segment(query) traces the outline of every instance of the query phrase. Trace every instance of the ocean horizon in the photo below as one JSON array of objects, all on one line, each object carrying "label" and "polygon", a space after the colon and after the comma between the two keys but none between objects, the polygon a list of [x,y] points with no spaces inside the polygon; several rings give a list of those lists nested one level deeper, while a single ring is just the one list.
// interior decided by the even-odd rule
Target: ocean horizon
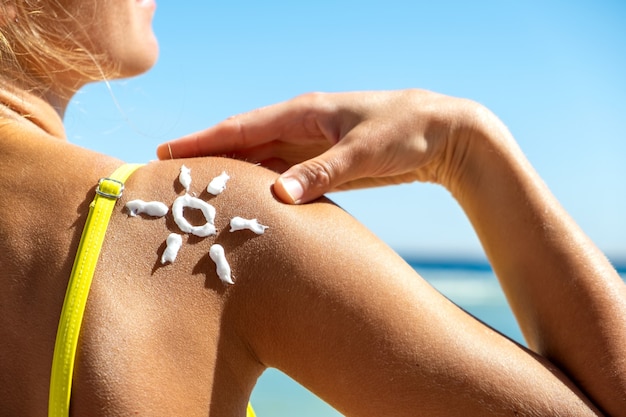
[{"label": "ocean horizon", "polygon": [[[417,270],[449,270],[472,271],[492,271],[492,267],[486,258],[474,256],[455,256],[435,255],[429,256],[405,254],[400,253],[404,260]],[[620,275],[626,274],[626,255],[607,258]]]}]

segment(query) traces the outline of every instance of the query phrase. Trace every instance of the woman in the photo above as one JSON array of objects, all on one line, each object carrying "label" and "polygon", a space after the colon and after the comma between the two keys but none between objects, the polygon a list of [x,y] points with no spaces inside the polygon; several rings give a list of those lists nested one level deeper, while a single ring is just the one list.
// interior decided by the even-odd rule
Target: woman
[{"label": "woman", "polygon": [[[532,303],[538,284],[522,285],[516,277],[507,279],[514,292],[521,292],[517,307],[527,312],[526,327],[542,343],[537,354],[526,350],[473,319],[432,289],[400,258],[353,219],[326,200],[299,206],[281,204],[270,191],[277,177],[272,171],[232,159],[186,159],[183,164],[192,171],[189,195],[215,207],[217,236],[199,237],[183,232],[179,216],[130,216],[126,204],[135,199],[163,202],[174,212],[171,202],[185,194],[180,161],[152,162],[133,173],[113,211],[87,301],[73,374],[71,414],[77,416],[245,415],[249,395],[258,376],[269,366],[283,370],[347,415],[456,415],[461,409],[464,415],[577,415],[620,414],[624,391],[623,352],[623,289],[586,240],[561,253],[557,240],[535,235],[534,242],[552,253],[539,256],[555,265],[560,255],[568,268],[554,268],[556,286],[567,272],[582,284],[557,299],[568,308],[572,297],[594,306],[592,317],[575,317],[588,333],[577,345],[586,357],[577,357],[559,311],[552,311],[542,298]],[[57,328],[75,255],[99,179],[109,177],[123,162],[67,143],[61,119],[69,98],[84,84],[100,79],[132,76],[148,69],[158,55],[150,24],[155,5],[150,0],[44,0],[1,3],[2,65],[0,152],[0,341],[0,409],[2,415],[39,416],[46,414]],[[504,135],[492,118],[467,102],[424,95],[435,111],[423,120],[415,123],[407,110],[405,124],[425,140],[413,150],[424,155],[423,170],[404,169],[410,178],[437,180],[452,186],[476,165],[459,165],[462,139],[478,136],[488,127]],[[480,210],[498,211],[469,195],[476,189],[453,189],[474,220],[495,264],[506,277],[512,267],[511,250],[499,247],[498,221],[481,219]],[[326,111],[337,123],[330,132],[338,138],[347,126],[383,115],[374,102],[343,113],[335,104]],[[209,253],[216,242],[223,246],[235,285],[223,283]],[[269,228],[260,236],[249,231],[229,232],[229,218],[256,218]],[[542,191],[518,221],[539,222],[538,206],[561,213]],[[536,185],[514,169],[502,178],[501,188],[511,180],[532,195]],[[170,233],[182,235],[182,246],[175,260],[162,263]],[[224,171],[231,177],[225,191],[214,197],[203,190]],[[192,228],[205,222],[204,213],[189,209],[183,213]],[[248,123],[239,117],[221,128],[248,133]],[[583,362],[599,350],[604,351],[596,372]],[[533,276],[540,262],[531,261],[516,273]],[[546,329],[537,328],[537,314],[544,314],[543,307],[556,316],[545,317]],[[568,221],[558,223],[559,231],[581,236]],[[490,167],[507,173],[510,157]],[[476,126],[451,123],[459,114],[459,121],[476,121]],[[275,186],[278,196],[290,189]],[[607,284],[594,282],[600,273]],[[585,267],[585,278],[574,267]]]}]

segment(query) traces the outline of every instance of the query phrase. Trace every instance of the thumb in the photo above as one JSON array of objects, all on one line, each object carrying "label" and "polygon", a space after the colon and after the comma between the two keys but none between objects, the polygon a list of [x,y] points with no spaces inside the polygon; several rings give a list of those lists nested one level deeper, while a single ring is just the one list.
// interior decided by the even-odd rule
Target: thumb
[{"label": "thumb", "polygon": [[341,151],[334,147],[322,155],[293,166],[279,177],[274,185],[274,191],[278,198],[284,202],[290,204],[300,204],[312,201],[320,197],[324,194],[332,190],[350,179],[350,165]]}]

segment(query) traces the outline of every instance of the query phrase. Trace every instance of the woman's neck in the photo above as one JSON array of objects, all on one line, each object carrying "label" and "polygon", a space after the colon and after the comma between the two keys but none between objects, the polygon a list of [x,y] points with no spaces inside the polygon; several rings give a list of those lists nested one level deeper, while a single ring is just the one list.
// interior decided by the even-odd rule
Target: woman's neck
[{"label": "woman's neck", "polygon": [[62,118],[67,102],[59,99],[56,95],[49,94],[42,97],[36,94],[21,89],[13,88],[4,84],[0,84],[0,118],[11,119],[39,129],[51,137],[63,140],[66,140],[66,136]]}]

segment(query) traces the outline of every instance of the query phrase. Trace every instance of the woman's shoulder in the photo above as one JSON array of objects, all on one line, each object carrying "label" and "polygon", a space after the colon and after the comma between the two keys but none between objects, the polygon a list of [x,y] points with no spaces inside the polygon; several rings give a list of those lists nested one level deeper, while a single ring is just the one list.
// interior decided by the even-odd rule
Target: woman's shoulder
[{"label": "woman's shoulder", "polygon": [[[248,163],[221,158],[199,159],[148,163],[134,172],[126,182],[124,192],[114,209],[90,295],[83,333],[83,360],[79,365],[93,386],[82,386],[76,394],[81,407],[107,400],[105,408],[130,403],[140,409],[158,406],[163,410],[203,408],[210,404],[244,404],[248,396],[233,397],[234,393],[224,388],[250,381],[256,365],[243,352],[233,329],[238,320],[228,309],[229,300],[247,297],[252,300],[247,283],[259,277],[246,261],[259,256],[259,246],[272,246],[272,230],[279,228],[270,213],[274,212],[270,187],[275,174]],[[231,220],[236,217],[252,220],[256,217],[260,228],[231,230]],[[154,387],[163,390],[179,391],[183,380],[185,394],[166,398],[144,393]],[[231,361],[240,367],[236,375],[215,375],[216,369]],[[206,396],[212,386],[222,391],[218,400]],[[220,244],[219,257],[211,255]],[[105,376],[98,379],[89,375]]]},{"label": "woman's shoulder", "polygon": [[[315,264],[320,264],[325,255],[323,240],[329,233],[318,233],[325,219],[332,224],[328,209],[342,214],[336,206],[323,202],[300,207],[282,204],[272,195],[272,184],[278,174],[253,164],[224,158],[204,158],[149,163],[137,170],[127,181],[124,192],[115,209],[92,288],[85,323],[83,348],[85,372],[107,375],[113,369],[126,367],[125,376],[115,381],[103,381],[101,386],[89,388],[89,392],[108,392],[107,397],[123,396],[137,404],[133,387],[153,386],[150,381],[175,381],[186,378],[190,390],[199,389],[191,398],[200,398],[214,386],[225,403],[241,404],[246,395],[233,399],[236,392],[227,388],[238,385],[248,392],[264,367],[253,352],[267,349],[265,340],[257,338],[259,333],[274,334],[278,317],[282,316],[285,322],[303,317],[283,302],[291,290],[291,302],[300,303],[311,289],[309,281],[315,278]],[[235,367],[223,373],[224,365]],[[142,381],[135,380],[133,376],[141,376]],[[186,366],[194,363],[193,371]]]},{"label": "woman's shoulder", "polygon": [[270,241],[283,205],[273,197],[271,187],[276,174],[249,163],[225,158],[199,158],[177,161],[155,161],[142,166],[130,176],[125,185],[124,193],[118,202],[112,218],[109,243],[104,249],[115,252],[124,247],[124,254],[133,253],[133,257],[143,259],[141,265],[135,262],[126,263],[135,273],[142,274],[178,276],[204,275],[206,279],[212,276],[210,286],[216,288],[229,288],[238,277],[237,271],[216,275],[218,267],[226,268],[226,264],[217,262],[212,258],[233,259],[260,242]]}]

